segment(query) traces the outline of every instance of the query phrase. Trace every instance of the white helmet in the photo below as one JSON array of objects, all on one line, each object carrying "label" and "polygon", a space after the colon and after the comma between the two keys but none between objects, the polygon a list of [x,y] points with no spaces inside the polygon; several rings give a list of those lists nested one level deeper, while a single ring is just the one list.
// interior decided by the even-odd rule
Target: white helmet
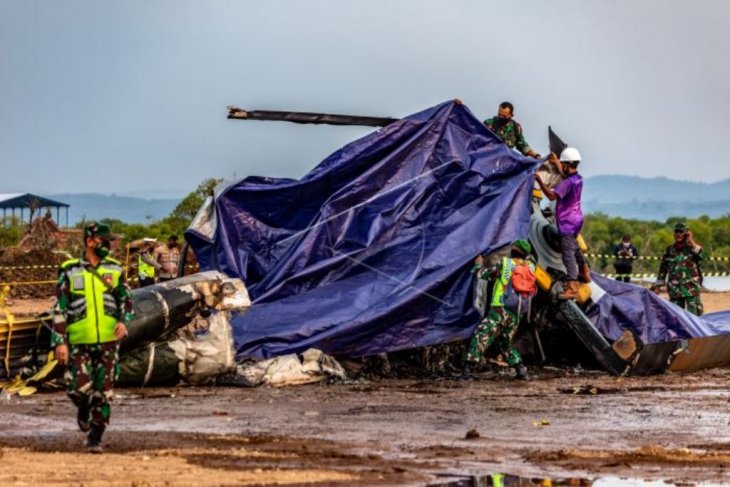
[{"label": "white helmet", "polygon": [[579,152],[576,148],[571,147],[567,147],[561,152],[560,157],[560,161],[565,162],[571,161],[576,162],[581,162],[581,156]]}]

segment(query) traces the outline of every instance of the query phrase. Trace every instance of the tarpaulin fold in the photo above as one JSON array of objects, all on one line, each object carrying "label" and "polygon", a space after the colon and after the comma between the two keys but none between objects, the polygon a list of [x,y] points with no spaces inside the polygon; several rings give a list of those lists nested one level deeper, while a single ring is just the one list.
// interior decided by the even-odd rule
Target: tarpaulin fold
[{"label": "tarpaulin fold", "polygon": [[594,273],[591,278],[607,293],[597,300],[596,306],[589,310],[588,316],[602,334],[610,340],[615,340],[627,329],[633,330],[642,341],[647,344],[702,337],[730,334],[730,312],[719,312],[698,317],[657,295],[649,289],[599,276]]},{"label": "tarpaulin fold", "polygon": [[462,104],[447,102],[403,119],[351,143],[335,152],[300,180],[251,177],[231,185],[217,195],[209,209],[208,225],[194,225],[185,233],[204,269],[218,269],[244,280],[254,303],[244,316],[234,318],[233,327],[239,357],[265,358],[314,348],[340,356],[360,356],[442,343],[469,337],[480,318],[472,306],[472,261],[480,253],[489,253],[528,235],[531,193],[537,162],[512,151]]}]

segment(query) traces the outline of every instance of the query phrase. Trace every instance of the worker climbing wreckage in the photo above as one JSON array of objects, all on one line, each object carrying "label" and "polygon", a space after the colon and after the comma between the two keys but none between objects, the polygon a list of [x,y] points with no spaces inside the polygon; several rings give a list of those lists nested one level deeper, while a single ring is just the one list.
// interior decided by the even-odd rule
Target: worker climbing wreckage
[{"label": "worker climbing wreckage", "polygon": [[484,124],[504,141],[507,146],[514,149],[527,156],[537,159],[541,158],[540,154],[536,152],[530,147],[525,138],[522,126],[514,118],[514,106],[510,101],[505,101],[499,104],[497,115],[484,121]]},{"label": "worker climbing wreckage", "polygon": [[562,260],[566,271],[566,290],[559,295],[563,299],[573,299],[578,297],[579,286],[578,282],[579,274],[582,282],[590,282],[590,271],[579,246],[577,240],[583,225],[583,215],[581,207],[581,201],[583,181],[577,169],[581,159],[580,154],[576,148],[567,147],[562,152],[559,159],[552,151],[549,157],[549,162],[555,166],[564,179],[552,189],[546,185],[538,173],[535,177],[540,187],[549,200],[557,200],[555,215],[555,220],[559,235]]},{"label": "worker climbing wreckage", "polygon": [[466,360],[467,366],[479,366],[485,352],[494,344],[499,347],[499,354],[505,363],[515,369],[516,379],[529,380],[529,376],[518,351],[513,348],[513,339],[521,320],[528,314],[532,299],[537,291],[535,273],[536,266],[531,257],[532,247],[526,240],[519,239],[512,245],[509,257],[504,257],[495,265],[485,268],[483,256],[477,257],[475,270],[479,278],[495,281],[489,314],[480,322],[471,341]]}]

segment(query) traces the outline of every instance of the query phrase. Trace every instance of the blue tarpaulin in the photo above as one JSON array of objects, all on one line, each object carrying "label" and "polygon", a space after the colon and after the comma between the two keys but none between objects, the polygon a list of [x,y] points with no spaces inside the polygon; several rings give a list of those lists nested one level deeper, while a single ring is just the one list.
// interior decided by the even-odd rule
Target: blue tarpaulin
[{"label": "blue tarpaulin", "polygon": [[448,342],[469,337],[480,318],[472,306],[472,262],[479,253],[489,253],[528,235],[531,191],[537,162],[510,150],[463,105],[450,101],[389,125],[336,151],[300,180],[251,177],[230,186],[215,198],[211,215],[216,223],[208,235],[193,226],[186,235],[204,269],[218,269],[243,279],[254,301],[247,313],[232,320],[239,357],[263,358],[315,348],[340,356],[360,356]]},{"label": "blue tarpaulin", "polygon": [[660,297],[648,289],[635,285],[625,283],[592,274],[594,282],[607,293],[597,300],[596,306],[589,310],[588,316],[602,334],[610,340],[618,339],[627,328],[633,330],[643,343],[649,344],[701,337],[722,335],[730,333],[730,312],[726,311],[714,313],[698,317]]}]

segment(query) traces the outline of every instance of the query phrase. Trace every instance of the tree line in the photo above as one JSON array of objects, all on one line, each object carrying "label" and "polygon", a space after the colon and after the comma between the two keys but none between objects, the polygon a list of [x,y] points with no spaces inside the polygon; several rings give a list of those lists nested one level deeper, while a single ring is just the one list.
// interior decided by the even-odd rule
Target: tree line
[{"label": "tree line", "polygon": [[[695,218],[672,217],[663,222],[613,217],[600,213],[586,214],[583,235],[589,248],[588,253],[602,255],[611,254],[614,245],[618,244],[625,233],[631,235],[633,243],[641,256],[661,256],[667,247],[674,242],[673,231],[675,224],[679,222],[686,222],[693,233],[697,242],[702,245],[709,256],[716,257],[730,257],[730,214],[717,218],[702,216]],[[658,260],[637,260],[634,265],[634,273],[652,273],[658,271]],[[612,272],[614,259],[609,258],[591,258],[593,270]],[[730,270],[730,263],[712,260],[703,265],[703,269],[714,272]]]}]

